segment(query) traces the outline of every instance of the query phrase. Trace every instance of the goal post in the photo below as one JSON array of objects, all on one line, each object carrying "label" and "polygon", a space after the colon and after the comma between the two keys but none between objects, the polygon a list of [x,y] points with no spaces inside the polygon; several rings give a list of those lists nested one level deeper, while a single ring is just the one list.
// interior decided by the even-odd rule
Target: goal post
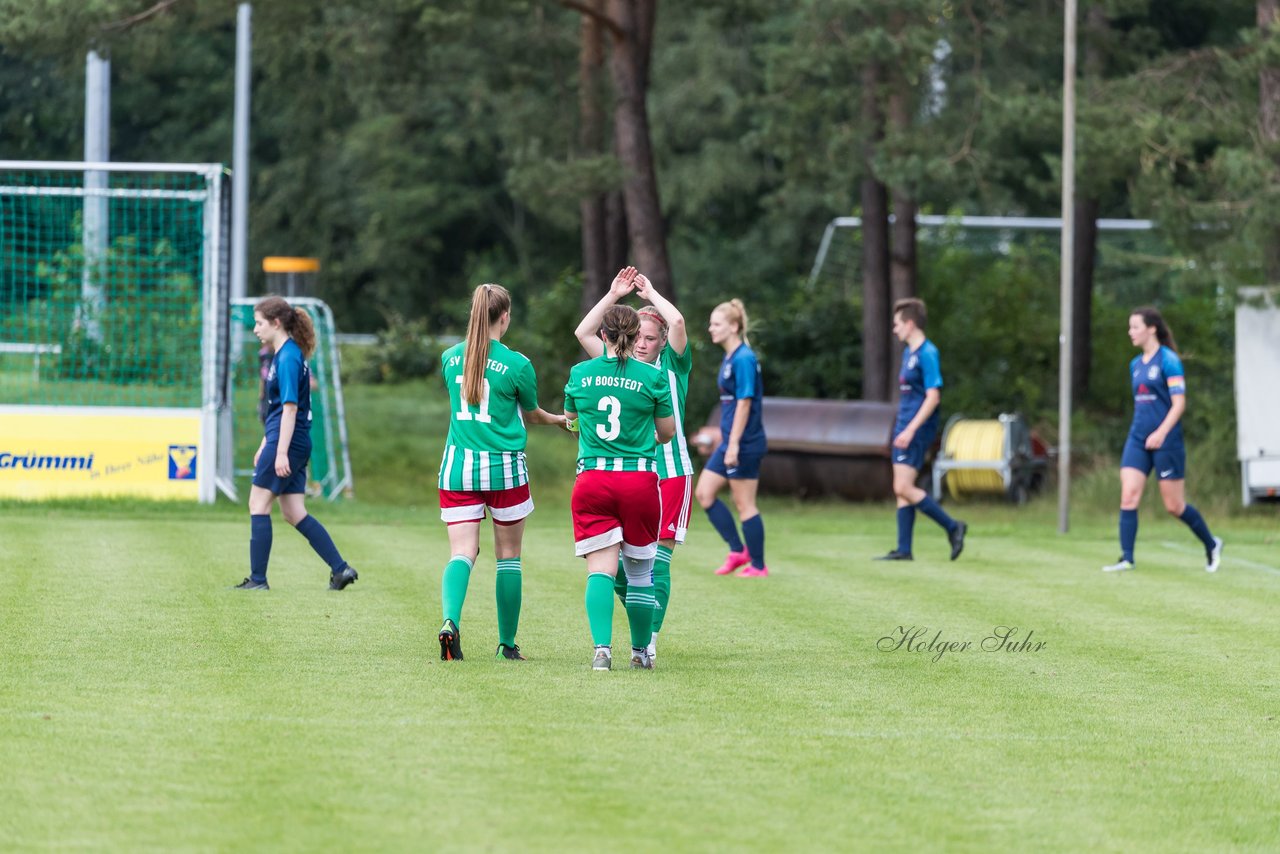
[{"label": "goal post", "polygon": [[[308,312],[316,330],[316,350],[309,360],[313,385],[311,393],[311,424],[312,454],[308,466],[307,493],[331,500],[353,494],[354,486],[351,466],[336,327],[332,310],[322,300],[311,297],[286,297],[290,305]],[[222,430],[225,438],[219,458],[218,481],[232,482],[235,477],[252,476],[250,461],[263,432],[259,409],[260,367],[274,354],[264,351],[251,331],[254,324],[253,307],[262,297],[230,300],[233,381],[230,404],[224,416]]]},{"label": "goal post", "polygon": [[27,498],[122,495],[213,501],[220,486],[216,463],[220,415],[229,406],[228,281],[228,171],[220,164],[0,161],[0,496]]}]

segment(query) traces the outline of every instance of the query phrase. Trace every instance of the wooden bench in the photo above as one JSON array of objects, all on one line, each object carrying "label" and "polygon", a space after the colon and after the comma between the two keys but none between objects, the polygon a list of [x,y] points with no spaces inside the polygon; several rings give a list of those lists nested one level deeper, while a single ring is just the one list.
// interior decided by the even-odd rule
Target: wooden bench
[{"label": "wooden bench", "polygon": [[[834,496],[860,501],[892,498],[891,435],[897,412],[896,404],[855,400],[824,400],[776,397],[764,397],[763,416],[769,451],[761,467],[760,491],[809,497]],[[720,410],[717,406],[707,422],[690,440],[704,456],[711,454],[721,441],[719,428]]]}]

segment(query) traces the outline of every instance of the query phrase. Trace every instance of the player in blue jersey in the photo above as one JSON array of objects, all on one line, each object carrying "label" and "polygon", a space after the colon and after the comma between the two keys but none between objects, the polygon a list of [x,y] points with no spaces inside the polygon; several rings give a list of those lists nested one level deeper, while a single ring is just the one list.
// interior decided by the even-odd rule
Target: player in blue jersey
[{"label": "player in blue jersey", "polygon": [[[759,362],[747,339],[749,321],[743,303],[734,299],[716,307],[711,313],[708,331],[713,341],[726,351],[718,375],[721,410],[721,444],[707,461],[695,487],[695,497],[730,550],[717,574],[726,575],[738,570],[739,577],[767,577],[764,524],[756,503],[760,467],[768,447],[763,422],[763,389]],[[731,512],[716,496],[727,482],[742,525],[741,539]]]},{"label": "player in blue jersey", "polygon": [[1220,567],[1223,541],[1213,535],[1200,513],[1185,501],[1185,448],[1180,420],[1186,406],[1185,373],[1171,332],[1159,311],[1151,307],[1135,309],[1130,317],[1128,332],[1133,345],[1143,352],[1131,361],[1129,368],[1134,398],[1134,415],[1121,458],[1121,505],[1119,527],[1121,555],[1117,562],[1103,567],[1104,572],[1128,571],[1134,569],[1134,549],[1138,526],[1138,508],[1147,479],[1153,469],[1157,472],[1160,491],[1166,510],[1190,527],[1205,548],[1207,572],[1215,572]]},{"label": "player in blue jersey", "polygon": [[938,349],[925,335],[927,314],[924,301],[913,298],[898,300],[894,306],[893,333],[904,346],[899,379],[899,409],[893,432],[891,455],[893,467],[893,486],[897,504],[898,545],[877,560],[912,560],[914,522],[917,508],[945,529],[950,545],[950,560],[957,560],[963,549],[968,525],[949,516],[927,492],[916,485],[927,452],[938,433],[940,390],[943,384]]},{"label": "player in blue jersey", "polygon": [[249,498],[251,519],[250,576],[235,587],[244,590],[268,590],[267,569],[272,543],[271,508],[278,497],[283,517],[301,533],[330,568],[330,590],[341,590],[358,579],[357,571],[342,558],[326,529],[305,509],[306,467],[311,451],[310,373],[306,360],[314,351],[316,340],[314,327],[308,314],[279,297],[268,296],[254,307],[254,334],[275,353],[267,377],[267,409],[265,435],[254,458],[255,471]]}]

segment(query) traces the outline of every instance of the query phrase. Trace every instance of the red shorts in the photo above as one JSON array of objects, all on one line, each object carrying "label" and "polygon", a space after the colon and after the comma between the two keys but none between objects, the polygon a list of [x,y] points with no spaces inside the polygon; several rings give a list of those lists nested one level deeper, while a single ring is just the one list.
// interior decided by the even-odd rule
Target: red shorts
[{"label": "red shorts", "polygon": [[672,539],[680,545],[685,542],[689,521],[693,491],[693,479],[691,475],[662,479],[659,484],[662,509],[659,539]]},{"label": "red shorts", "polygon": [[623,553],[632,558],[643,559],[655,557],[661,513],[661,503],[656,472],[614,472],[587,470],[577,476],[572,495],[572,512],[576,555],[583,556],[621,542]]},{"label": "red shorts", "polygon": [[528,484],[509,489],[481,491],[461,491],[439,490],[441,519],[448,525],[470,522],[479,522],[485,518],[486,507],[491,510],[496,525],[514,525],[530,515],[534,508]]}]

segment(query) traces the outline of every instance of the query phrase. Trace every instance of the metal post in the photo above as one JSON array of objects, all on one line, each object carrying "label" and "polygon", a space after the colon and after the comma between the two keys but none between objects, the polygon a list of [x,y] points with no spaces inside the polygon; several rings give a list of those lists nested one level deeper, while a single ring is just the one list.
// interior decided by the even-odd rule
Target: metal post
[{"label": "metal post", "polygon": [[[109,185],[108,173],[100,171],[87,171],[84,176],[85,194],[82,219],[83,241],[82,301],[80,309],[80,319],[87,336],[94,340],[102,338],[98,315],[103,302],[102,265],[106,259],[109,233],[109,216],[108,201],[104,193],[94,194],[94,190],[105,191]],[[86,58],[84,161],[102,163],[109,161],[110,91],[110,61],[99,56],[96,51],[89,51]]]},{"label": "metal post", "polygon": [[232,299],[241,299],[247,295],[247,241],[249,158],[249,138],[251,83],[251,4],[243,3],[238,6],[235,81],[233,148],[231,264],[230,277]]},{"label": "metal post", "polygon": [[1077,25],[1077,0],[1066,0],[1064,16],[1064,56],[1061,229],[1060,306],[1059,438],[1058,444],[1059,506],[1059,533],[1066,533],[1069,529],[1070,470],[1071,457],[1073,292],[1074,197],[1075,191],[1075,93]]}]

